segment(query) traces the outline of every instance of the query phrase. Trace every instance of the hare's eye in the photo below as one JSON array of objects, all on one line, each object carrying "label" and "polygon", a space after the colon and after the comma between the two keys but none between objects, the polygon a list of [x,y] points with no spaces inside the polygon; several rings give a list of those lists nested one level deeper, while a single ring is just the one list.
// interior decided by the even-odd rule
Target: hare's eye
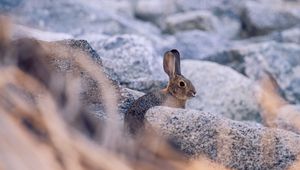
[{"label": "hare's eye", "polygon": [[184,81],[180,81],[179,83],[180,87],[182,87],[186,86],[186,85]]}]

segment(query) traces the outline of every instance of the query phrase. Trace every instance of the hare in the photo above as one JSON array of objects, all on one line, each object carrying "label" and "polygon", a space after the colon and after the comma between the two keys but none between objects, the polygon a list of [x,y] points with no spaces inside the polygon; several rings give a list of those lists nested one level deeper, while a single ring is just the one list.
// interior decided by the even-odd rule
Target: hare
[{"label": "hare", "polygon": [[169,81],[167,87],[164,89],[156,91],[146,94],[135,101],[127,111],[125,114],[124,121],[125,127],[129,132],[129,133],[134,135],[143,130],[144,126],[144,118],[146,111],[152,107],[157,106],[166,106],[178,108],[185,108],[186,101],[190,98],[195,97],[196,93],[195,88],[191,82],[191,81],[186,78],[181,74],[180,63],[180,54],[175,48],[170,51],[165,52],[163,62],[163,66],[164,70],[169,77]]}]

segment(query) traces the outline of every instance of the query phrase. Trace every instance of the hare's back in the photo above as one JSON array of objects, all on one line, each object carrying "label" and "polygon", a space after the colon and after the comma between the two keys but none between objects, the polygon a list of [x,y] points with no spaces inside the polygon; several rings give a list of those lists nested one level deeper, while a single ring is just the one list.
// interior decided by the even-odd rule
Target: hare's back
[{"label": "hare's back", "polygon": [[135,133],[137,130],[142,128],[144,123],[145,113],[152,107],[161,105],[164,101],[166,97],[160,91],[156,91],[154,92],[148,93],[141,97],[136,100],[127,111],[125,114],[124,120],[126,125],[130,132],[131,133]]}]

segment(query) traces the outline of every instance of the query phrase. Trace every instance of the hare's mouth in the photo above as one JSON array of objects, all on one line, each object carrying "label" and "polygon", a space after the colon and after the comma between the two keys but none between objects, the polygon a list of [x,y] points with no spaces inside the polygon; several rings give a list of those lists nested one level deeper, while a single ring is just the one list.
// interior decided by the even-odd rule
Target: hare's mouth
[{"label": "hare's mouth", "polygon": [[188,97],[190,97],[191,98],[196,96],[196,92],[194,91],[189,91],[188,93]]}]

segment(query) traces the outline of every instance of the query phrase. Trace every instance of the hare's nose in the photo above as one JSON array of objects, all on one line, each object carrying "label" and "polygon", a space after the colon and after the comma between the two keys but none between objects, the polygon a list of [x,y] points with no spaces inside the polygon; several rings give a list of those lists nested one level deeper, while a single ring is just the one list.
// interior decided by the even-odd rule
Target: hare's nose
[{"label": "hare's nose", "polygon": [[196,96],[196,92],[195,91],[191,91],[189,92],[193,98],[194,97]]}]

